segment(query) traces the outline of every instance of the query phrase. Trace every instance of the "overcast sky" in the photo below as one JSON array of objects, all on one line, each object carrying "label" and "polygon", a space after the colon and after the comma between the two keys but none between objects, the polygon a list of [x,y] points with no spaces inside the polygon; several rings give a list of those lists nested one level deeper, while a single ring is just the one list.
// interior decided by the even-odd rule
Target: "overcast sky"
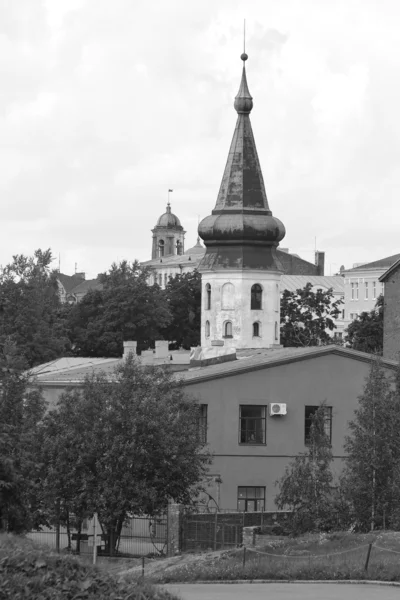
[{"label": "overcast sky", "polygon": [[287,234],[281,245],[312,261],[316,236],[317,249],[326,250],[326,273],[400,252],[400,3],[396,0],[245,0],[0,0],[0,196],[1,206],[0,263],[4,265],[17,253],[32,254],[36,248],[51,248],[63,272],[85,271],[90,278],[107,269],[114,260],[150,259],[152,228],[166,206],[168,188],[172,188],[171,205],[187,232],[186,249],[196,243],[198,217],[206,217],[214,207],[236,120],[233,101],[240,83],[243,17],[247,19],[248,85],[255,102],[251,118],[271,211],[284,222]]}]

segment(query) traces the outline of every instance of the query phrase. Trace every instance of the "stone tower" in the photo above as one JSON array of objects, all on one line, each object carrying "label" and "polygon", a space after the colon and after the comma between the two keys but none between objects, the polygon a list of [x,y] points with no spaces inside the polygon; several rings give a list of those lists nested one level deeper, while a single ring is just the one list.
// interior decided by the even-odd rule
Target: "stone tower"
[{"label": "stone tower", "polygon": [[185,232],[177,216],[172,213],[170,203],[168,202],[165,213],[160,216],[152,232],[153,236],[152,249],[152,259],[160,258],[175,255],[179,255],[184,253],[184,240]]},{"label": "stone tower", "polygon": [[238,117],[216,204],[212,214],[201,221],[198,231],[206,246],[206,252],[199,267],[202,277],[201,347],[220,346],[238,348],[272,348],[280,345],[280,282],[282,270],[276,250],[285,233],[284,225],[272,213],[269,207],[249,115],[253,107],[253,101],[247,85],[245,62],[248,57],[245,53],[240,57],[243,61],[242,79],[234,104]]}]

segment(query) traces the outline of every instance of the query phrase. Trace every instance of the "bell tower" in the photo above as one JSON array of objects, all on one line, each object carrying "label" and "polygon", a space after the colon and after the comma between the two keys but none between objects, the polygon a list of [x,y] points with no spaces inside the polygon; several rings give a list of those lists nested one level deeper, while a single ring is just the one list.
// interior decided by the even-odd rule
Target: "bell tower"
[{"label": "bell tower", "polygon": [[160,216],[152,232],[153,236],[152,249],[152,259],[167,257],[168,256],[179,255],[184,253],[184,244],[185,232],[177,216],[171,212],[171,208],[169,200],[165,212]]},{"label": "bell tower", "polygon": [[243,63],[241,83],[234,104],[238,117],[216,204],[212,214],[201,221],[198,231],[207,249],[199,267],[202,280],[201,347],[221,346],[236,348],[274,348],[280,345],[280,284],[282,269],[276,250],[285,233],[285,228],[281,221],[273,216],[269,207],[249,115],[253,107],[253,100],[248,88],[245,63],[249,57],[244,52],[241,56]]}]

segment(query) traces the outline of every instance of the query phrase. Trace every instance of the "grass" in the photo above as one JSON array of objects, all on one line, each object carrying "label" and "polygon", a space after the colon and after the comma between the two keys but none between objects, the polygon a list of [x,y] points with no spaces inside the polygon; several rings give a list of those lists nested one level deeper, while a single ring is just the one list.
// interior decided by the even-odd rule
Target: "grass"
[{"label": "grass", "polygon": [[[269,579],[276,580],[347,580],[356,579],[367,580],[400,581],[400,535],[395,533],[359,534],[336,533],[328,535],[306,536],[293,539],[277,540],[258,549],[259,553],[247,550],[245,565],[243,565],[243,548],[200,556],[198,561],[182,561],[175,566],[170,566],[149,576],[154,581],[165,583],[173,582],[208,581]],[[367,573],[365,567],[369,542],[373,544]],[[379,549],[376,547],[394,550],[399,554]]]},{"label": "grass", "polygon": [[176,596],[147,584],[123,580],[119,580],[113,576],[90,565],[84,564],[76,557],[58,555],[43,547],[39,547],[29,540],[19,536],[0,534],[0,600],[12,599],[25,600],[129,600],[177,600]]}]

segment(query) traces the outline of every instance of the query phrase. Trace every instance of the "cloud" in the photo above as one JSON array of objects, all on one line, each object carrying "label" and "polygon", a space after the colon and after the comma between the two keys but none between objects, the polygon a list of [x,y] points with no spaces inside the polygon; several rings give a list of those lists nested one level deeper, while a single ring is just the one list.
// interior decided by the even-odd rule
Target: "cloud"
[{"label": "cloud", "polygon": [[400,66],[399,9],[395,2],[366,0],[322,2],[288,0],[277,4],[270,0],[185,2],[181,0],[146,2],[142,0],[20,0],[0,8],[0,71],[4,93],[0,94],[0,192],[2,200],[2,234],[0,238],[0,262],[5,263],[17,252],[32,253],[35,248],[51,246],[55,254],[61,253],[65,272],[73,272],[75,261],[93,277],[118,257],[148,259],[151,249],[151,228],[165,208],[167,188],[173,187],[172,205],[187,231],[187,248],[195,242],[198,213],[203,217],[214,207],[236,119],[232,103],[240,81],[243,14],[247,18],[248,83],[254,99],[253,127],[272,211],[285,223],[287,234],[284,245],[310,259],[316,235],[319,247],[327,251],[327,262],[350,264],[394,253],[398,218],[400,118],[398,114],[400,86],[395,75]]}]

